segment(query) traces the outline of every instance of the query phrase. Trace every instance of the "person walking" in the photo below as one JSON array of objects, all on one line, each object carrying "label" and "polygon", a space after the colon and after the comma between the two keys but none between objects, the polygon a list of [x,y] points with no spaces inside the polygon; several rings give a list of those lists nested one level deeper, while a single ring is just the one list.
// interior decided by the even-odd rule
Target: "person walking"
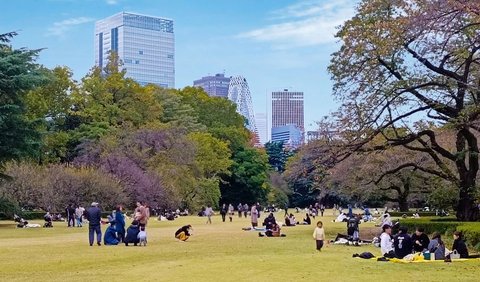
[{"label": "person walking", "polygon": [[117,238],[120,243],[123,242],[124,242],[125,236],[125,218],[123,212],[123,207],[120,205],[119,204],[116,208],[115,219],[115,229],[117,234]]},{"label": "person walking", "polygon": [[89,222],[89,240],[90,246],[92,246],[94,241],[94,233],[96,233],[97,239],[97,246],[101,246],[102,233],[101,232],[101,211],[96,202],[92,202],[91,207],[90,207],[86,210],[85,215],[86,218]]},{"label": "person walking", "polygon": [[316,240],[316,250],[320,252],[324,244],[325,238],[325,232],[324,230],[322,221],[318,221],[317,224],[316,228],[314,229],[313,236],[314,240]]},{"label": "person walking", "polygon": [[248,214],[249,208],[249,207],[247,203],[245,203],[243,207],[244,218],[245,217],[246,219]]},{"label": "person walking", "polygon": [[220,213],[222,218],[222,222],[225,222],[225,220],[227,212],[227,208],[226,204],[223,204],[221,208]]},{"label": "person walking", "polygon": [[238,215],[239,219],[240,217],[241,219],[242,215],[243,206],[240,202],[237,207]]},{"label": "person walking", "polygon": [[258,212],[256,204],[253,204],[250,213],[251,211],[251,223],[253,228],[257,227],[258,225]]},{"label": "person walking", "polygon": [[228,209],[228,214],[230,222],[232,222],[234,214],[235,214],[234,208],[232,204],[229,204]]},{"label": "person walking", "polygon": [[212,224],[211,217],[214,213],[212,208],[211,205],[207,205],[207,208],[205,210],[205,216],[207,216],[207,220],[206,224]]}]

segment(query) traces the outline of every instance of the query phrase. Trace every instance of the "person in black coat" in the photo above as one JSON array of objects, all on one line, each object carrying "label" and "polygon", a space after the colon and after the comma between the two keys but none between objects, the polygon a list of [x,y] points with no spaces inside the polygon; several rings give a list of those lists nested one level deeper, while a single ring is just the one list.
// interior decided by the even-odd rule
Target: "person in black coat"
[{"label": "person in black coat", "polygon": [[412,236],[411,238],[413,243],[413,248],[414,252],[422,252],[426,250],[428,250],[428,246],[430,242],[430,240],[426,234],[424,233],[424,229],[420,227],[418,227],[415,232]]},{"label": "person in black coat", "polygon": [[270,213],[264,220],[263,225],[265,226],[267,230],[271,229],[274,223],[275,225],[276,221],[276,220],[273,214],[274,213]]},{"label": "person in black coat", "polygon": [[460,258],[468,258],[469,256],[468,250],[467,247],[465,243],[462,239],[462,233],[458,231],[455,231],[453,237],[454,235],[454,242],[452,247],[452,251],[456,251],[455,250],[460,254]]},{"label": "person in black coat", "polygon": [[402,259],[403,258],[407,255],[412,253],[413,246],[412,245],[412,240],[410,236],[407,232],[408,230],[407,228],[403,226],[399,228],[399,234],[396,235],[393,240],[394,250],[396,258]]},{"label": "person in black coat", "polygon": [[73,204],[69,204],[65,209],[68,227],[75,227],[75,207],[74,209]]},{"label": "person in black coat", "polygon": [[97,245],[101,245],[102,234],[101,229],[101,211],[96,202],[92,202],[90,209],[89,207],[85,212],[85,216],[86,218],[89,222],[89,242],[91,247],[93,245],[94,237],[94,233],[96,233],[97,239]]},{"label": "person in black coat", "polygon": [[139,243],[138,234],[140,231],[139,227],[139,223],[137,220],[133,220],[131,224],[128,228],[126,234],[126,236],[124,240],[125,245],[128,246],[129,243],[133,243],[135,247]]}]

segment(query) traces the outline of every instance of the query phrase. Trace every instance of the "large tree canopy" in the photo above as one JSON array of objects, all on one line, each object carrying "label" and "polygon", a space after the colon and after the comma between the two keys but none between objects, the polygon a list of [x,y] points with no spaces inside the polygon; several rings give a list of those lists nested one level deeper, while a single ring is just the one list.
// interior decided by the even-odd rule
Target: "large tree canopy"
[{"label": "large tree canopy", "polygon": [[[463,0],[363,0],[357,8],[357,14],[343,25],[337,35],[342,42],[342,48],[333,55],[329,69],[335,82],[334,93],[343,104],[338,114],[345,130],[354,134],[350,139],[351,149],[358,150],[383,149],[387,147],[400,145],[411,150],[427,153],[436,164],[436,168],[424,168],[408,161],[398,165],[406,168],[412,167],[448,180],[458,187],[459,197],[456,217],[460,220],[476,220],[479,216],[475,201],[479,149],[477,135],[480,130],[479,120],[480,110],[480,2]],[[454,148],[447,148],[438,143],[436,132],[413,122],[421,119],[447,126],[454,131]],[[370,141],[376,136],[384,133],[386,129],[395,132],[393,136],[385,136],[385,144],[369,146]],[[396,131],[400,127],[409,127],[407,131]]]}]

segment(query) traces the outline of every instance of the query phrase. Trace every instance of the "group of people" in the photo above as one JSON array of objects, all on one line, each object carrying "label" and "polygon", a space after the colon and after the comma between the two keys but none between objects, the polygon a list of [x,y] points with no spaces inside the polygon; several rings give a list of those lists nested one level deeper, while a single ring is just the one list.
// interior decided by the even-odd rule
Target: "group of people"
[{"label": "group of people", "polygon": [[398,234],[394,235],[392,233],[392,227],[387,224],[382,227],[383,232],[380,237],[380,244],[382,255],[386,258],[397,258],[401,259],[413,253],[419,253],[428,254],[430,259],[439,260],[450,259],[450,255],[453,253],[459,254],[459,258],[469,258],[468,250],[466,245],[462,238],[462,233],[456,230],[453,235],[454,241],[450,252],[449,252],[441,238],[441,234],[437,232],[433,233],[431,240],[424,232],[424,229],[420,227],[416,229],[415,233],[410,236],[406,227],[400,226]]}]

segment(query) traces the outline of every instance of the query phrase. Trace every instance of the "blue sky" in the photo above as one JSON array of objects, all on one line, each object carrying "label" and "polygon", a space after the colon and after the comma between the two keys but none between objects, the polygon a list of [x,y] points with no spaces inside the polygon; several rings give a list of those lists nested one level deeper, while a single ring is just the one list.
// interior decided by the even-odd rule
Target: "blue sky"
[{"label": "blue sky", "polygon": [[206,75],[225,71],[225,75],[243,75],[249,83],[256,112],[267,112],[267,93],[285,88],[305,92],[305,125],[307,130],[315,129],[315,121],[335,110],[337,106],[332,96],[330,77],[326,70],[330,59],[330,54],[340,47],[333,36],[336,27],[354,14],[354,0],[244,0],[240,1],[220,0],[3,0],[2,5],[2,16],[0,20],[0,32],[19,31],[20,35],[15,38],[13,43],[14,47],[45,48],[38,61],[48,67],[66,65],[72,69],[77,80],[84,76],[94,64],[94,22],[118,12],[125,11],[170,18],[174,20],[176,47],[176,88],[192,85],[194,80]]}]

